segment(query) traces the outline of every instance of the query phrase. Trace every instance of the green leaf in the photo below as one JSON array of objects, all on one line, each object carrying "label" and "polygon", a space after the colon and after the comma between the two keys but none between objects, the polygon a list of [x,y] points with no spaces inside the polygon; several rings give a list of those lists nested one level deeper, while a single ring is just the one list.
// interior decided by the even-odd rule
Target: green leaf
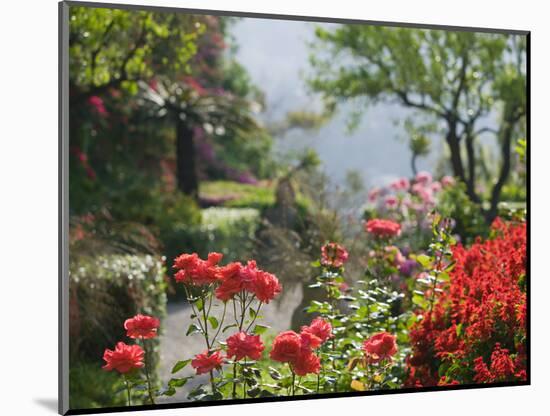
[{"label": "green leaf", "polygon": [[271,327],[259,324],[256,324],[253,331],[254,334],[258,335],[262,334],[267,331],[267,330]]},{"label": "green leaf", "polygon": [[424,254],[423,254],[416,256],[416,258],[417,262],[423,266],[425,268],[429,268],[431,265],[431,258],[428,256]]},{"label": "green leaf", "polygon": [[186,333],[186,336],[192,335],[192,334],[196,333],[200,333],[204,332],[202,330],[197,324],[193,323],[189,326],[189,327]]},{"label": "green leaf", "polygon": [[218,325],[219,327],[219,323],[218,321],[214,316],[210,316],[208,319],[213,329],[217,329]]},{"label": "green leaf", "polygon": [[224,332],[229,329],[233,327],[238,327],[238,325],[236,324],[232,324],[225,326],[222,330],[222,332]]},{"label": "green leaf", "polygon": [[259,395],[261,391],[262,390],[258,387],[254,387],[254,388],[247,390],[247,395],[250,397],[255,397]]},{"label": "green leaf", "polygon": [[173,367],[171,373],[174,374],[182,369],[188,365],[188,364],[193,360],[190,359],[186,360],[178,361]]},{"label": "green leaf", "polygon": [[192,377],[185,377],[183,378],[172,378],[168,383],[168,387],[176,388],[177,387],[181,387],[185,385],[189,379],[194,378]]},{"label": "green leaf", "polygon": [[282,376],[275,368],[271,367],[268,368],[268,369],[270,377],[275,380],[279,380],[283,377]]}]

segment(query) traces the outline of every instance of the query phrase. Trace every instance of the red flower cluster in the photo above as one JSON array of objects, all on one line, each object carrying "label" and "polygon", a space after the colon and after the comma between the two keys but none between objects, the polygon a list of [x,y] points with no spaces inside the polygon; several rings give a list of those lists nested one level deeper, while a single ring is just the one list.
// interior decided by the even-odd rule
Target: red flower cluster
[{"label": "red flower cluster", "polygon": [[220,269],[220,285],[216,288],[215,293],[216,297],[225,302],[231,299],[236,294],[242,291],[246,291],[255,295],[260,302],[267,303],[273,299],[282,291],[282,286],[275,275],[269,273],[257,268],[256,262],[252,260],[245,266],[237,262],[231,263]]},{"label": "red flower cluster", "polygon": [[332,327],[330,323],[326,321],[319,317],[318,317],[313,320],[309,326],[301,326],[301,334],[308,334],[319,339],[320,341],[319,345],[325,342],[334,336],[332,332]]},{"label": "red flower cluster", "polygon": [[257,268],[256,262],[252,260],[245,266],[238,262],[234,262],[224,266],[218,265],[224,255],[213,252],[208,255],[208,260],[201,259],[196,253],[190,254],[183,254],[176,258],[173,267],[178,270],[174,277],[175,281],[195,286],[203,286],[213,284],[220,284],[215,290],[215,296],[225,302],[233,298],[233,296],[242,291],[246,291],[255,295],[260,302],[268,303],[283,290],[276,276]]},{"label": "red flower cluster", "polygon": [[[144,350],[138,345],[128,345],[123,342],[118,342],[113,350],[105,349],[103,357],[106,363],[102,368],[109,371],[114,369],[121,373],[126,373],[132,370],[144,367]],[[158,329],[160,325],[160,321],[156,318],[149,316],[139,314],[129,319],[124,322],[124,328],[126,329],[128,337],[136,339],[147,339],[156,337]]]},{"label": "red flower cluster", "polygon": [[321,264],[324,266],[337,268],[342,267],[347,260],[349,255],[347,251],[343,246],[336,243],[328,243],[321,247]]},{"label": "red flower cluster", "polygon": [[397,353],[396,337],[388,332],[382,332],[372,336],[363,342],[363,346],[367,359],[368,363],[377,363],[384,360],[391,360],[391,357]]},{"label": "red flower cluster", "polygon": [[[526,356],[525,347],[526,325],[526,296],[524,285],[526,266],[526,224],[505,223],[497,218],[492,227],[494,238],[486,241],[479,240],[468,249],[459,245],[453,248],[453,257],[456,263],[450,275],[449,288],[440,295],[431,312],[422,312],[423,318],[411,328],[410,335],[413,351],[408,360],[409,376],[408,385],[416,386],[451,384],[455,381],[462,383],[526,380]],[[440,378],[439,370],[441,365],[454,370],[447,371],[444,378]]]},{"label": "red flower cluster", "polygon": [[221,260],[223,255],[219,253],[213,252],[208,254],[207,260],[200,259],[200,258],[196,253],[190,254],[182,254],[175,259],[173,267],[178,270],[174,277],[176,281],[187,284],[197,286],[202,286],[216,283],[220,278],[220,268],[218,264]]},{"label": "red flower cluster", "polygon": [[264,347],[259,335],[251,335],[244,332],[239,332],[227,338],[226,342],[228,347],[227,352],[227,357],[235,357],[235,360],[238,361],[244,358],[248,358],[252,360],[260,360]]},{"label": "red flower cluster", "polygon": [[275,361],[288,363],[296,375],[300,376],[304,376],[311,373],[318,374],[321,367],[320,358],[312,351],[319,347],[327,340],[333,336],[331,325],[320,318],[316,318],[309,326],[303,326],[299,334],[293,331],[286,331],[277,335],[273,342],[270,354],[270,358]]},{"label": "red flower cluster", "polygon": [[139,314],[134,317],[126,320],[124,323],[124,328],[126,329],[128,337],[136,339],[148,339],[153,338],[157,336],[157,332],[160,325],[159,319],[149,316]]},{"label": "red flower cluster", "polygon": [[144,365],[143,358],[144,360],[144,350],[138,345],[128,345],[123,342],[118,342],[113,350],[106,349],[103,358],[106,363],[102,368],[108,371],[116,370],[121,373],[127,373],[132,370],[142,368]]},{"label": "red flower cluster", "polygon": [[365,230],[369,233],[382,238],[388,238],[392,237],[399,236],[401,232],[401,225],[398,223],[390,220],[380,219],[373,219],[368,221],[365,225]]},{"label": "red flower cluster", "polygon": [[219,370],[224,362],[224,358],[219,350],[211,353],[208,351],[204,351],[203,353],[197,354],[191,362],[191,366],[196,370],[197,375],[208,373],[214,370]]}]

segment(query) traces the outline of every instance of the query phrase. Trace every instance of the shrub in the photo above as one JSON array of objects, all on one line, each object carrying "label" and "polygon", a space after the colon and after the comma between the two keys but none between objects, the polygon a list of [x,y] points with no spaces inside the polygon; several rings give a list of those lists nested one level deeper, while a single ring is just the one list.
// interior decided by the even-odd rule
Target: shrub
[{"label": "shrub", "polygon": [[526,298],[525,283],[526,261],[526,223],[506,223],[498,219],[492,225],[490,239],[484,241],[479,239],[469,248],[459,245],[452,248],[452,255],[455,265],[449,273],[449,283],[440,287],[440,292],[432,308],[418,312],[419,321],[411,326],[410,335],[413,351],[408,360],[409,372],[408,384],[412,386],[483,383],[526,380]]},{"label": "shrub", "polygon": [[[70,349],[72,362],[97,362],[97,356],[101,355],[106,345],[113,346],[125,333],[120,324],[129,316],[141,313],[162,317],[166,315],[166,283],[164,279],[165,268],[161,259],[150,255],[127,254],[79,255],[73,251],[70,264]],[[158,353],[155,353],[154,363],[158,363]],[[155,350],[159,347],[156,341]]]}]

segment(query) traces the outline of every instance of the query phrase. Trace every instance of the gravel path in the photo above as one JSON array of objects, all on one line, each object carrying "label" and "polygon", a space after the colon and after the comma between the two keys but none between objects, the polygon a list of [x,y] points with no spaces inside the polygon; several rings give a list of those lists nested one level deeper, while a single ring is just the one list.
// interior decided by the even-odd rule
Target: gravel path
[{"label": "gravel path", "polygon": [[[196,354],[202,352],[205,348],[204,340],[200,334],[186,336],[185,334],[191,322],[190,317],[190,306],[185,302],[168,303],[168,313],[163,322],[163,332],[161,336],[159,374],[164,384],[172,377],[171,372],[172,367],[177,361],[191,358]],[[302,288],[296,285],[294,291],[286,292],[280,300],[263,306],[260,315],[264,317],[257,322],[270,327],[270,331],[276,333],[290,328],[292,315],[295,309],[300,303],[302,299]],[[162,398],[159,402],[164,403],[187,401],[187,395],[192,388],[201,383],[208,384],[208,375],[202,375],[193,378],[183,387],[178,389],[174,396]],[[176,377],[190,376],[194,372],[189,364],[185,369],[177,373]],[[214,313],[219,319],[222,311],[221,305],[214,305]],[[232,331],[228,330],[226,336],[230,335]],[[232,319],[232,314],[228,315]]]}]

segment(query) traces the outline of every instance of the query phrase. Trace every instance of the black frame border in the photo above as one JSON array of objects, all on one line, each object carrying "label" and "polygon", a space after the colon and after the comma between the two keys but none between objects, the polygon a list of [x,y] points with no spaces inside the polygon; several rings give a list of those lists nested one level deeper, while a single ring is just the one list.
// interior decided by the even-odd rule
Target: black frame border
[{"label": "black frame border", "polygon": [[[62,415],[73,415],[187,408],[260,403],[299,401],[351,397],[359,397],[411,393],[416,393],[524,386],[531,386],[531,208],[531,31],[496,28],[487,28],[418,23],[395,22],[310,16],[305,16],[205,9],[196,9],[175,7],[78,1],[59,1],[58,30],[59,35],[58,52],[59,83],[58,110],[59,140],[58,145],[58,233],[59,248],[58,265],[59,270],[58,291],[59,298],[58,309],[58,341],[58,413]],[[69,135],[68,131],[69,121],[69,60],[68,49],[69,10],[70,6],[127,10],[164,12],[291,21],[302,21],[322,23],[354,24],[452,31],[462,31],[526,36],[526,98],[527,184],[526,212],[527,230],[527,254],[526,277],[527,311],[526,331],[527,335],[527,379],[523,382],[503,382],[487,384],[476,384],[393,389],[376,391],[329,393],[300,396],[288,396],[191,402],[169,403],[150,405],[80,409],[69,409],[69,403],[68,290],[68,262],[69,200],[68,189],[69,159],[68,155]]]}]

